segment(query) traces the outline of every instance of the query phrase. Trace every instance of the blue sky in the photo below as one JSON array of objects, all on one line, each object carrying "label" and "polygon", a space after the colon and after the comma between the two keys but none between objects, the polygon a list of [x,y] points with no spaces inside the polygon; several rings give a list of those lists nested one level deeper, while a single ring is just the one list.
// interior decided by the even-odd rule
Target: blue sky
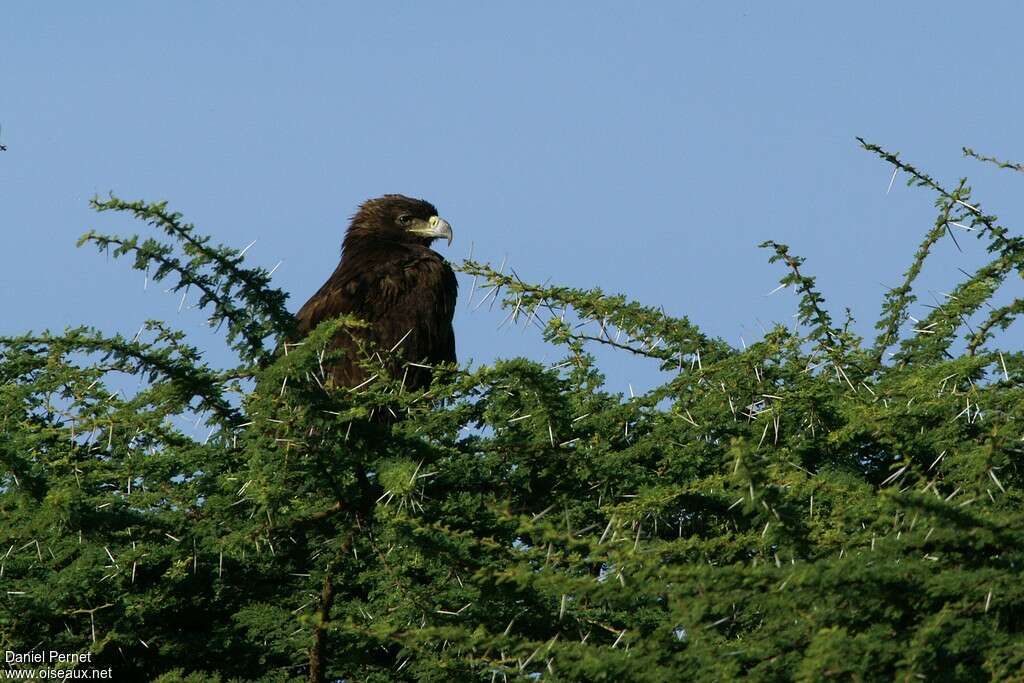
[{"label": "blue sky", "polygon": [[[863,333],[871,330],[885,286],[896,284],[933,217],[932,196],[898,181],[887,195],[891,169],[856,146],[857,134],[892,149],[949,184],[968,174],[983,205],[1013,227],[1019,219],[1021,177],[961,158],[961,145],[1012,159],[1024,159],[1019,31],[1024,13],[1017,3],[987,3],[970,9],[954,3],[506,3],[5,3],[0,29],[0,163],[0,288],[6,308],[0,335],[80,324],[133,334],[145,318],[169,318],[226,363],[227,357],[196,311],[177,312],[178,299],[144,284],[142,275],[73,244],[83,231],[144,232],[146,227],[89,211],[88,198],[112,191],[124,198],[165,199],[218,241],[240,247],[258,239],[248,255],[270,268],[296,310],[333,270],[346,221],[361,200],[391,191],[429,198],[455,228],[455,243],[438,249],[455,262],[469,255],[511,265],[523,279],[617,291],[690,319],[734,344],[759,337],[762,325],[789,320],[797,302],[785,291],[766,298],[782,273],[756,244],[774,238],[805,257],[836,315],[850,306]],[[464,279],[456,323],[460,359],[481,362],[512,355],[552,358],[533,333],[498,326],[505,313],[467,308],[470,280]],[[980,261],[983,246],[964,234],[962,254],[946,239],[923,276],[922,306]],[[606,360],[612,389],[649,385],[656,377],[651,366],[614,355]]]}]

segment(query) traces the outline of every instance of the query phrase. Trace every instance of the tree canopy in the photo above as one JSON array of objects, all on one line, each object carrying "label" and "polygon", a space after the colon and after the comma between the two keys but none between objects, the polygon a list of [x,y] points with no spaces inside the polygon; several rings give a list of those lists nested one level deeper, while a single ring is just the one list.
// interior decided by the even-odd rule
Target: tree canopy
[{"label": "tree canopy", "polygon": [[[81,241],[123,258],[183,295],[193,293],[239,359],[236,367],[213,367],[184,333],[152,320],[132,339],[87,327],[0,339],[0,636],[7,651],[92,652],[91,667],[112,667],[116,678],[183,680],[506,681],[821,680],[1024,680],[1024,488],[1024,348],[998,348],[992,337],[1024,312],[1024,300],[989,306],[1007,278],[1024,273],[1024,241],[981,208],[965,179],[949,188],[876,145],[861,145],[936,197],[937,216],[899,285],[886,293],[873,341],[834,320],[804,261],[780,243],[764,243],[800,300],[796,327],[777,326],[747,348],[734,348],[684,319],[603,291],[531,284],[479,262],[463,262],[476,292],[502,303],[511,322],[531,328],[562,352],[553,365],[517,358],[442,373],[428,389],[410,392],[384,371],[354,390],[323,382],[333,333],[359,321],[345,317],[321,323],[303,342],[283,344],[295,322],[265,269],[247,267],[242,250],[216,245],[163,203],[95,200],[95,209],[130,213],[157,232],[145,238],[86,233]],[[992,257],[920,321],[909,318],[916,279],[935,242],[965,226],[986,243]],[[667,381],[639,396],[610,392],[591,352],[600,344],[659,363]],[[403,418],[391,427],[367,419],[373,409],[393,409]],[[383,350],[360,361],[377,370],[389,360]]]}]

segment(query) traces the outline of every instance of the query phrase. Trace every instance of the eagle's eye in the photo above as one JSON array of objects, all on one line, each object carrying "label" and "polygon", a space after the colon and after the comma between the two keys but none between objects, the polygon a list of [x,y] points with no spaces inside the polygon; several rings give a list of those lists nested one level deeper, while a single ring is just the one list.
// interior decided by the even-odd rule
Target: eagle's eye
[{"label": "eagle's eye", "polygon": [[398,223],[402,225],[407,225],[412,222],[413,218],[411,214],[401,214],[397,219]]}]

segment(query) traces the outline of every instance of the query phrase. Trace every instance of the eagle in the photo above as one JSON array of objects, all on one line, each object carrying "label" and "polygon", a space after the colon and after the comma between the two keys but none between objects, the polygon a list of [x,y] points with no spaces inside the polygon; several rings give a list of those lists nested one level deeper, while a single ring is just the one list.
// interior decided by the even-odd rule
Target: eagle
[{"label": "eagle", "polygon": [[432,378],[431,365],[456,362],[455,337],[452,323],[457,297],[457,282],[452,267],[430,246],[436,239],[446,238],[450,246],[453,236],[452,228],[430,202],[397,194],[389,194],[363,202],[353,217],[343,240],[340,262],[330,277],[296,314],[298,335],[303,337],[325,320],[348,314],[365,321],[369,327],[343,329],[330,343],[346,353],[326,371],[336,387],[358,387],[373,377],[359,365],[359,346],[368,342],[377,349],[392,350],[405,361],[387,365],[388,374],[402,379],[405,390],[417,390],[429,386]]}]

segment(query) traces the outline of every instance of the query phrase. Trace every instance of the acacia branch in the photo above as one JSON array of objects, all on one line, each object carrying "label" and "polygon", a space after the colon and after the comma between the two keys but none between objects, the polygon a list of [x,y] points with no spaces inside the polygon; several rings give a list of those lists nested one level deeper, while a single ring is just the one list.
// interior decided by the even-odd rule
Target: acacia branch
[{"label": "acacia branch", "polygon": [[311,683],[324,683],[325,679],[326,656],[325,631],[330,618],[330,612],[333,606],[335,595],[333,568],[329,564],[325,573],[320,599],[320,604],[317,610],[313,636],[313,644],[310,650],[309,661],[309,679]]},{"label": "acacia branch", "polygon": [[991,335],[993,328],[997,327],[1004,329],[1008,327],[1018,315],[1024,314],[1024,299],[1018,298],[1011,303],[994,310],[987,319],[983,322],[972,336],[967,348],[968,355],[976,355],[978,349]]},{"label": "acacia branch", "polygon": [[991,163],[1000,168],[1007,169],[1019,172],[1024,172],[1024,164],[1004,161],[992,156],[987,156],[979,153],[968,147],[963,147],[962,149],[965,156],[972,157],[980,161]]},{"label": "acacia branch", "polygon": [[943,210],[937,219],[934,227],[929,231],[916,252],[914,260],[906,272],[903,283],[889,292],[883,305],[883,312],[888,310],[888,315],[881,318],[875,326],[880,330],[874,344],[874,367],[880,366],[886,351],[896,339],[899,328],[906,318],[907,307],[917,298],[912,294],[912,285],[920,273],[924,263],[931,252],[931,248],[946,232],[955,203],[948,198],[943,204]]}]

